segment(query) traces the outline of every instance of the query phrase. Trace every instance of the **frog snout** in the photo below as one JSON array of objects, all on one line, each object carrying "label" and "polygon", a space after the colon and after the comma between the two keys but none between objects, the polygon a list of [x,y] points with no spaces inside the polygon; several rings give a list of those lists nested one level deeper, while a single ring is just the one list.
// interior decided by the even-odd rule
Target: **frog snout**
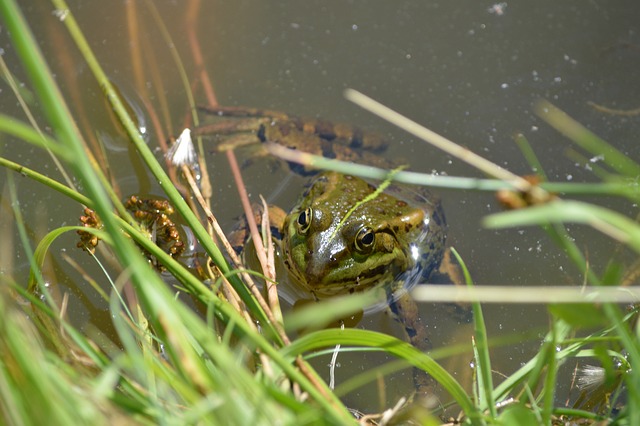
[{"label": "frog snout", "polygon": [[323,284],[325,278],[328,274],[339,262],[335,259],[310,259],[307,265],[305,272],[305,276],[307,281],[311,286],[316,287]]}]

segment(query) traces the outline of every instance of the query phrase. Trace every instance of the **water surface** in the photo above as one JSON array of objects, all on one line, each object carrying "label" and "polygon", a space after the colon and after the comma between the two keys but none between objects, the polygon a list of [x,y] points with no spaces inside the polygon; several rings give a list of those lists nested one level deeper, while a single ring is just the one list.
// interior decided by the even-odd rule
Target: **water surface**
[{"label": "water surface", "polygon": [[[383,134],[390,142],[389,157],[409,159],[413,170],[451,175],[482,176],[478,171],[416,140],[346,101],[342,94],[347,87],[358,90],[520,175],[531,171],[513,141],[514,133],[525,133],[540,158],[551,181],[597,181],[591,171],[565,155],[571,143],[542,122],[533,111],[538,99],[548,99],[636,160],[639,156],[636,142],[640,117],[605,114],[588,105],[588,101],[619,109],[637,109],[640,89],[636,71],[640,64],[639,6],[632,0],[600,1],[473,2],[459,1],[347,1],[323,0],[266,2],[243,0],[231,2],[213,1],[201,5],[197,35],[203,47],[205,67],[211,77],[220,104],[274,109],[305,116],[350,123]],[[158,109],[161,96],[167,99],[169,111],[160,118],[167,133],[178,134],[189,108],[170,50],[180,53],[189,79],[196,75],[185,29],[185,2],[155,2],[174,43],[168,47],[144,3],[137,8],[142,44],[134,44],[127,26],[126,3],[76,1],[69,4],[108,75],[145,118],[146,102]],[[541,230],[529,228],[495,232],[481,228],[480,219],[500,209],[492,194],[439,189],[449,224],[451,241],[466,260],[477,283],[521,285],[581,284],[583,276]],[[48,2],[37,2],[24,10],[75,114],[83,131],[105,140],[111,172],[123,196],[135,193],[160,194],[157,184],[147,175],[110,116],[88,69],[69,40],[64,28]],[[62,256],[67,253],[99,277],[98,268],[76,250],[73,235],[56,242],[51,273],[73,295],[71,313],[78,323],[107,327],[106,308],[78,273],[69,268]],[[15,178],[20,204],[34,241],[55,227],[77,223],[80,207],[26,179]],[[530,305],[484,307],[490,337],[545,331],[549,319],[544,307]],[[274,191],[287,172],[274,172],[268,165],[260,164],[247,168],[245,178],[255,200],[260,193],[288,208],[300,192],[304,180],[295,177]],[[215,183],[214,210],[226,228],[231,227],[240,210],[224,158],[211,154],[209,171]],[[469,343],[470,332],[451,317],[426,304],[421,312],[433,333],[433,344]],[[60,179],[50,159],[37,150],[0,135],[0,155]],[[569,230],[589,258],[592,267],[601,272],[616,245],[592,230],[570,225]],[[528,360],[540,344],[539,338],[493,350],[494,368],[508,374]],[[6,221],[9,198],[2,192],[2,221],[18,248],[3,263],[4,270],[26,283],[28,261],[12,225]],[[163,85],[146,73],[148,94],[136,89],[132,54],[153,50],[158,61],[154,68]],[[341,356],[340,379],[378,361],[376,354]],[[7,36],[0,32],[3,57],[18,79],[25,80]],[[24,119],[6,83],[0,82],[2,112]],[[410,387],[409,373],[389,379],[387,393],[391,402]],[[347,402],[364,410],[380,408],[367,392],[356,392]],[[462,355],[451,371],[458,377],[469,374],[470,355]],[[398,332],[397,326],[385,317],[369,320],[368,327]],[[616,200],[603,200],[624,214],[636,215],[636,206]],[[158,147],[157,135],[149,124],[149,144]],[[194,95],[199,104],[207,101],[200,91]]]}]

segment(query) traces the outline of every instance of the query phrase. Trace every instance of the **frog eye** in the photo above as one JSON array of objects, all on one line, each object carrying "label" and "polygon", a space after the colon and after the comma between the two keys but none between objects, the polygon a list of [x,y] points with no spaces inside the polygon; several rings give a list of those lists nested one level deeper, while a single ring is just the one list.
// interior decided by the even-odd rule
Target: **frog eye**
[{"label": "frog eye", "polygon": [[309,207],[300,212],[297,219],[298,230],[300,234],[306,234],[311,224],[311,220],[313,215],[312,209]]},{"label": "frog eye", "polygon": [[360,252],[366,253],[371,251],[373,247],[375,240],[375,235],[373,229],[365,226],[365,227],[360,228],[355,238],[355,248]]}]

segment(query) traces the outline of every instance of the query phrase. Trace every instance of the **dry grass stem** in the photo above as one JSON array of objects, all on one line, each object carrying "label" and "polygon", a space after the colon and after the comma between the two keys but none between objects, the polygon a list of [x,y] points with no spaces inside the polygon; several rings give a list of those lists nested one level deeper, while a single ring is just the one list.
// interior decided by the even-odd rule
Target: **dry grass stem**
[{"label": "dry grass stem", "polygon": [[640,302],[640,287],[602,287],[586,286],[582,287],[560,286],[546,286],[530,287],[508,286],[486,285],[471,287],[444,285],[429,285],[418,286],[411,292],[416,301],[425,302],[455,302],[510,303],[540,304],[559,303],[624,303],[631,304]]},{"label": "dry grass stem", "polygon": [[265,236],[264,240],[267,243],[265,248],[266,250],[267,266],[269,274],[266,276],[270,279],[265,280],[265,284],[267,292],[267,298],[271,309],[276,319],[281,323],[283,323],[283,318],[279,302],[278,291],[275,279],[276,279],[275,260],[274,244],[272,243],[272,239],[268,205],[265,199],[261,195],[260,197],[263,207],[262,225],[263,235]]},{"label": "dry grass stem", "polygon": [[[218,241],[222,242],[225,249],[234,262],[241,264],[233,249],[229,243],[217,220],[209,208],[198,187],[192,175],[191,169],[187,166],[183,164],[182,169],[183,173],[196,199],[205,213],[208,222],[218,238]],[[246,308],[233,288],[226,278],[222,276],[223,280],[222,290],[225,297],[234,307],[237,311],[246,316],[249,320],[248,322],[253,325],[253,322],[248,315]],[[218,277],[223,275],[216,269],[216,273],[211,269],[210,262],[207,262],[207,269],[213,282]]]},{"label": "dry grass stem", "polygon": [[199,75],[198,80],[202,85],[208,104],[212,106],[218,105],[217,98],[207,70],[205,66],[197,32],[198,25],[200,21],[200,10],[201,0],[191,0],[188,5],[185,17],[187,34],[196,71]]},{"label": "dry grass stem", "polygon": [[124,5],[125,8],[126,22],[129,35],[129,49],[133,78],[136,89],[141,93],[145,93],[145,81],[143,61],[143,49],[141,48],[140,27],[140,22],[138,18],[138,2],[126,2]]},{"label": "dry grass stem", "polygon": [[[241,199],[247,221],[260,263],[264,273],[268,274],[267,260],[262,239],[257,227],[248,196],[233,150],[228,150],[226,153],[234,178],[239,195]],[[282,322],[277,321],[272,312],[259,290],[255,284],[248,287],[266,314],[268,318],[273,324],[282,340],[287,344],[291,343],[282,326]]]},{"label": "dry grass stem", "polygon": [[519,191],[546,191],[533,185],[521,177],[511,172],[438,134],[365,95],[353,89],[346,89],[345,96],[348,100],[408,132],[450,155],[467,163],[488,175],[509,183]]}]

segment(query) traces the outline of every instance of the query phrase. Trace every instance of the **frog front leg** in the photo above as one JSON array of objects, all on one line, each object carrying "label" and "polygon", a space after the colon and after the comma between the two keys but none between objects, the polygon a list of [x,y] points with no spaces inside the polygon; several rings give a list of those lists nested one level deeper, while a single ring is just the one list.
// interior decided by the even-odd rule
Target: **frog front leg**
[{"label": "frog front leg", "polygon": [[[401,324],[408,340],[411,345],[423,352],[427,352],[432,349],[425,324],[421,321],[417,304],[408,292],[401,290],[402,294],[389,304],[389,308],[392,313]],[[414,386],[418,395],[429,396],[433,396],[438,385],[436,381],[428,374],[424,370],[413,367],[413,378]]]},{"label": "frog front leg", "polygon": [[[414,299],[404,289],[400,289],[401,294],[399,297],[394,291],[389,296],[389,308],[396,320],[401,323],[407,339],[410,344],[423,352],[429,352],[432,348],[432,344],[428,336],[427,327],[420,317],[418,306]],[[460,266],[452,257],[450,248],[447,247],[444,252],[444,256],[439,268],[430,274],[429,282],[439,282],[457,285],[464,285],[464,278]],[[418,395],[427,396],[433,396],[439,385],[432,377],[422,370],[414,367],[413,372],[414,386]],[[451,315],[466,323],[471,321],[472,312],[470,306],[451,303],[452,309]]]}]

